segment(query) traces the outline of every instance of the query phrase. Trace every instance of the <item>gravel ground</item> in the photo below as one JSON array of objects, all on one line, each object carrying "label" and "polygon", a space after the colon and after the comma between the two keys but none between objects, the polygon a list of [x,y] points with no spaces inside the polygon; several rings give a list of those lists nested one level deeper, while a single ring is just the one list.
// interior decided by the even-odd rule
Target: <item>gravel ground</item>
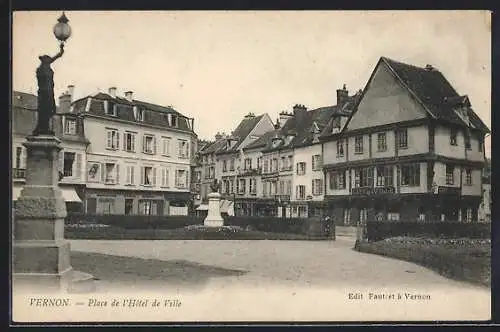
[{"label": "gravel ground", "polygon": [[[73,253],[72,267],[80,270],[90,272],[99,279],[100,289],[134,283],[136,288],[164,282],[165,287],[182,285],[206,287],[227,287],[231,285],[266,287],[270,285],[318,287],[357,287],[361,285],[365,287],[418,287],[424,289],[435,289],[443,287],[458,289],[471,289],[484,290],[475,286],[447,279],[430,270],[412,263],[370,254],[353,251],[354,237],[340,237],[335,241],[312,242],[308,241],[140,241],[118,241],[70,240]],[[87,253],[100,254],[91,256]]]}]

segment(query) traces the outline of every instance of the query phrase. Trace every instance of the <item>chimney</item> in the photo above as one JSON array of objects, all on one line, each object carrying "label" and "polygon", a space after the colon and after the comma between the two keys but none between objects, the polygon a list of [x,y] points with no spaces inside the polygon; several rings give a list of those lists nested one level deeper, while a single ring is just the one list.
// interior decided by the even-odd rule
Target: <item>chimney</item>
[{"label": "chimney", "polygon": [[75,86],[73,85],[68,85],[67,90],[67,91],[71,98],[71,102],[73,100],[74,94],[74,90]]},{"label": "chimney", "polygon": [[216,141],[222,139],[223,137],[223,135],[219,132],[217,132],[215,136],[215,139]]},{"label": "chimney", "polygon": [[277,128],[282,128],[289,119],[293,117],[293,114],[292,114],[284,111],[279,113],[279,127]]},{"label": "chimney", "polygon": [[133,92],[131,91],[127,91],[126,93],[125,91],[125,96],[128,101],[131,102],[133,101]]},{"label": "chimney", "polygon": [[255,114],[251,112],[249,112],[244,118],[248,119],[251,118],[255,118]]},{"label": "chimney", "polygon": [[348,90],[346,89],[346,85],[344,84],[342,89],[338,89],[337,92],[337,106],[341,106],[344,105],[348,98]]},{"label": "chimney", "polygon": [[429,71],[434,71],[434,67],[430,64],[427,64],[425,67],[426,70]]},{"label": "chimney", "polygon": [[59,98],[59,109],[58,113],[68,113],[70,109],[71,105],[71,94],[68,93],[70,92],[64,92]]},{"label": "chimney", "polygon": [[116,87],[110,87],[108,91],[110,93],[108,94],[112,96],[110,97],[116,98]]}]

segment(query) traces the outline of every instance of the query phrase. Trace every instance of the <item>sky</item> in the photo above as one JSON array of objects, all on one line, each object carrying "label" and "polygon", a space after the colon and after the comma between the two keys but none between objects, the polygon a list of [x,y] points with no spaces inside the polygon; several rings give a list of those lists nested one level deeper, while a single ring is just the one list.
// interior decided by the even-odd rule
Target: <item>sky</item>
[{"label": "sky", "polygon": [[[274,121],[280,111],[290,111],[295,104],[303,104],[310,109],[336,104],[336,91],[345,83],[350,93],[364,88],[380,56],[423,67],[429,63],[443,73],[461,95],[467,94],[475,111],[491,130],[491,46],[490,13],[483,11],[187,11],[100,11],[68,11],[72,35],[65,45],[65,55],[53,64],[56,98],[70,85],[75,85],[75,99],[117,86],[117,94],[123,96],[125,91],[133,91],[135,99],[173,107],[183,114],[195,118],[195,129],[200,139],[213,139],[217,131],[230,133],[249,111],[257,114],[268,113]],[[53,56],[58,52],[58,42],[53,35],[52,28],[61,12],[14,12],[12,51],[14,90],[37,94],[35,71],[39,64],[38,56],[45,54]],[[485,146],[487,155],[491,154],[490,141],[488,137]]]}]

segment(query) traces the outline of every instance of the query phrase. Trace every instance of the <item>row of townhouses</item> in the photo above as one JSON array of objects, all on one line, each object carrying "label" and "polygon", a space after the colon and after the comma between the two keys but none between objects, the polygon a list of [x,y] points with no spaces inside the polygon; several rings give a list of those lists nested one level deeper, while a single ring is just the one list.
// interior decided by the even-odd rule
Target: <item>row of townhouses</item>
[{"label": "row of townhouses", "polygon": [[[126,92],[124,97],[117,96],[115,87],[110,88],[107,93],[100,92],[73,101],[74,86],[69,86],[67,91],[60,96],[57,112],[53,119],[54,132],[61,141],[62,150],[59,165],[61,177],[60,184],[69,211],[77,211],[92,214],[186,215],[192,207],[191,177],[195,153],[197,149],[197,136],[193,130],[194,120],[181,114],[171,107],[165,107],[141,101],[133,98],[133,92]],[[37,97],[30,94],[13,91],[11,108],[12,132],[13,201],[19,196],[25,180],[26,158],[26,149],[23,145],[27,136],[32,134],[37,118]]]},{"label": "row of townhouses", "polygon": [[370,219],[437,221],[441,220],[490,221],[490,185],[483,182],[485,161],[484,138],[490,131],[473,110],[467,96],[458,94],[440,71],[429,65],[423,68],[405,64],[382,56],[374,69],[364,89],[350,95],[345,86],[337,91],[336,105],[309,110],[303,105],[295,105],[290,112],[282,112],[274,125],[268,114],[257,116],[249,113],[230,135],[217,135],[214,142],[202,144],[197,154],[196,183],[198,194],[196,203],[198,211],[206,210],[206,199],[210,184],[215,178],[221,181],[221,191],[228,206],[226,213],[240,215],[268,215],[297,217],[331,215],[340,223],[350,224]]}]

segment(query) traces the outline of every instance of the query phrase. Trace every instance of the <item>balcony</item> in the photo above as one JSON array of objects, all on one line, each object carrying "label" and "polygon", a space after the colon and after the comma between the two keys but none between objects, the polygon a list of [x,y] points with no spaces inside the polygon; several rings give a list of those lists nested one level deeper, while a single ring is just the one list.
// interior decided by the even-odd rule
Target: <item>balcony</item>
[{"label": "balcony", "polygon": [[249,176],[260,175],[262,172],[262,168],[252,168],[248,169],[243,169],[239,175],[242,176]]},{"label": "balcony", "polygon": [[13,175],[13,179],[25,179],[26,173],[26,169],[14,168],[12,173]]}]

